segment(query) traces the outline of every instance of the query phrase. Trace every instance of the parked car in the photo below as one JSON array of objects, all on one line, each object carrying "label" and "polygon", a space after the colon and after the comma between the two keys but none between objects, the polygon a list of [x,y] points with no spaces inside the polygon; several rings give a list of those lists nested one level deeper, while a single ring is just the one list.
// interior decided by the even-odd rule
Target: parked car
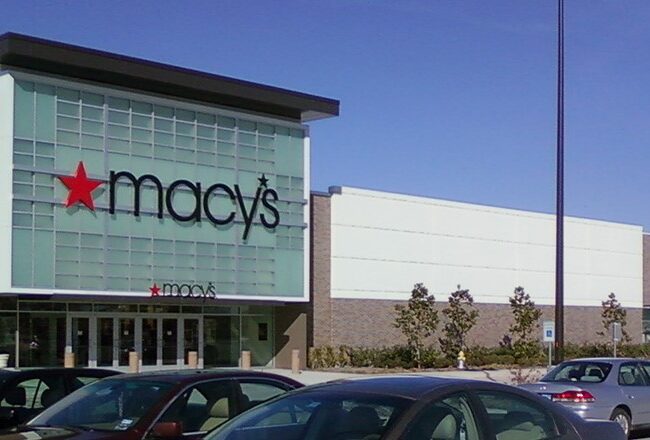
[{"label": "parked car", "polygon": [[614,420],[621,426],[627,435],[634,430],[650,426],[650,362],[628,358],[594,358],[592,359],[580,359],[563,362],[552,370],[537,383],[522,386],[523,388],[564,405],[586,419],[603,420]]},{"label": "parked car", "polygon": [[91,383],[103,378],[119,374],[117,371],[103,369],[83,368],[41,368],[37,369],[0,369],[0,429],[5,429],[13,427],[28,421],[65,396],[87,384]]},{"label": "parked car", "polygon": [[620,426],[612,422],[588,422],[567,409],[548,400],[511,386],[485,382],[417,376],[402,376],[338,381],[300,389],[260,405],[231,420],[206,436],[204,440],[351,440],[355,439],[374,440],[522,440],[548,439],[569,440],[621,440],[625,438]]},{"label": "parked car", "polygon": [[[60,437],[89,439],[93,438],[133,440],[147,438],[169,439],[174,438],[201,438],[204,434],[245,410],[278,395],[302,386],[292,379],[277,375],[250,371],[224,370],[185,370],[121,375],[90,384],[56,403],[25,425],[15,430],[27,438]],[[0,437],[5,440],[15,439],[16,431],[9,435]]]}]

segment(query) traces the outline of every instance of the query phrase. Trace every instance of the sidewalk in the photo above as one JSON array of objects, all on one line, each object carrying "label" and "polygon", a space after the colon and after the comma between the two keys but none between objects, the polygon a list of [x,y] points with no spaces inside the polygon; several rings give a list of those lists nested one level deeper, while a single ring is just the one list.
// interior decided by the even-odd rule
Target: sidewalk
[{"label": "sidewalk", "polygon": [[[298,374],[292,374],[291,370],[283,369],[266,368],[257,370],[282,375],[299,381],[306,385],[308,385],[342,379],[356,379],[368,377],[374,377],[399,374],[414,374],[430,376],[482,380],[503,383],[512,383],[512,375],[511,370],[506,369],[494,370],[449,370],[414,372],[392,373],[382,374],[381,372],[375,373],[358,373],[342,371],[327,371],[305,370]],[[546,372],[546,368],[539,368],[539,377]]]}]

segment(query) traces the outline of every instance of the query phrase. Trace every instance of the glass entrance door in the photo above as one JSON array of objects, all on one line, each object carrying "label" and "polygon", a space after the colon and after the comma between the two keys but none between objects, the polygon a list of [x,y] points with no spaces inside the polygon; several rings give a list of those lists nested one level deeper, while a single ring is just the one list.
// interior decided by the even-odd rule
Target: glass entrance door
[{"label": "glass entrance door", "polygon": [[188,353],[191,351],[196,351],[198,354],[199,348],[199,319],[184,319],[184,363],[187,364],[189,363],[188,358]]},{"label": "glass entrance door", "polygon": [[100,318],[97,319],[97,360],[98,366],[112,366],[114,357],[114,318]]},{"label": "glass entrance door", "polygon": [[178,319],[174,318],[162,318],[162,335],[161,339],[162,343],[162,361],[163,365],[176,365],[178,356],[178,335],[177,326]]},{"label": "glass entrance door", "polygon": [[158,318],[144,318],[141,320],[142,324],[142,366],[151,366],[157,364],[159,343],[158,332]]},{"label": "glass entrance door", "polygon": [[[67,333],[66,340],[69,348],[75,355],[76,366],[121,367],[129,367],[129,353],[137,350],[140,354],[141,366],[145,367],[185,365],[189,351],[197,351],[201,358],[203,354],[203,331],[202,318],[195,316],[187,317],[168,314],[151,317],[145,314],[109,316],[106,312],[95,316],[72,315],[68,319],[68,325],[65,327],[65,317],[61,320]],[[31,352],[38,353],[39,349],[35,348]],[[35,359],[32,363],[36,363],[41,359]],[[38,347],[35,341],[31,346]],[[198,360],[202,366],[202,359]]]},{"label": "glass entrance door", "polygon": [[119,352],[118,366],[128,366],[129,362],[129,352],[134,351],[135,349],[135,318],[118,318],[119,322],[118,342]]},{"label": "glass entrance door", "polygon": [[75,365],[81,367],[89,366],[89,347],[90,339],[89,318],[85,317],[72,317],[71,320],[72,332],[71,336],[72,346],[72,352],[75,353]]}]

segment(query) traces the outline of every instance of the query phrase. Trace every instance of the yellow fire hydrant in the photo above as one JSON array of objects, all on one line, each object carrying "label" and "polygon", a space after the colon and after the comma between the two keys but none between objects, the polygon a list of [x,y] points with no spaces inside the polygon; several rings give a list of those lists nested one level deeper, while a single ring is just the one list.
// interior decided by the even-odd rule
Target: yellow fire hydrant
[{"label": "yellow fire hydrant", "polygon": [[457,368],[460,369],[465,369],[465,362],[466,358],[464,352],[461,350],[458,354],[457,361],[458,359],[458,364]]}]

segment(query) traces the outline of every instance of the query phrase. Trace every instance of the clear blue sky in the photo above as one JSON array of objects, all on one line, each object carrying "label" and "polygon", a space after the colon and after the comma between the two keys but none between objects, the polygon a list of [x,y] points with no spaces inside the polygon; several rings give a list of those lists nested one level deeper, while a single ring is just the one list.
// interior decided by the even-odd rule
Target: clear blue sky
[{"label": "clear blue sky", "polygon": [[[331,185],[349,185],[547,212],[554,212],[555,175],[556,0],[340,0],[80,1],[1,1],[0,32],[14,31],[341,99],[341,117],[312,123],[312,189],[324,190]],[[571,215],[650,225],[650,0],[566,0],[566,210]]]}]

